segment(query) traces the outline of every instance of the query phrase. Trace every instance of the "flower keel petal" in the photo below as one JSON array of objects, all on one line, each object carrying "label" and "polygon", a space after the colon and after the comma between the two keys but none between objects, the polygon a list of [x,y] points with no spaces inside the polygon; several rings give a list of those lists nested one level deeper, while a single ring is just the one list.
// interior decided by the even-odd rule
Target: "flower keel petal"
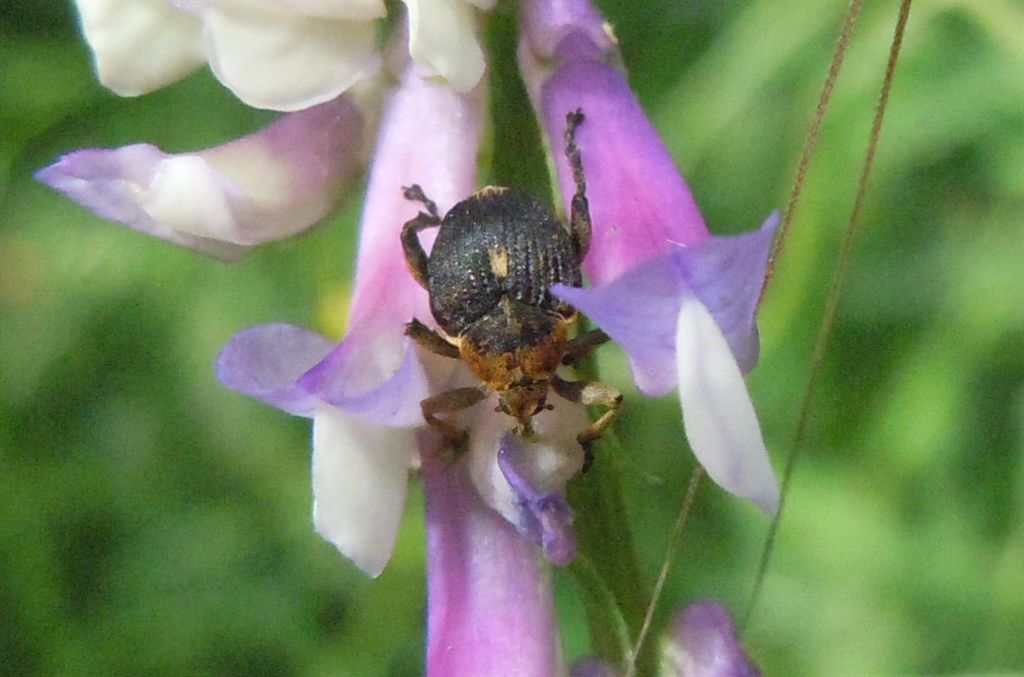
[{"label": "flower keel petal", "polygon": [[686,434],[695,455],[714,481],[731,493],[750,499],[766,513],[774,514],[778,508],[779,489],[742,374],[725,339],[708,310],[695,298],[684,298],[679,312],[676,344],[678,359],[677,368],[680,400]]},{"label": "flower keel petal", "polygon": [[381,573],[392,552],[406,498],[409,462],[416,448],[415,432],[368,424],[335,408],[326,406],[317,410],[314,419],[312,474],[314,501],[314,522],[318,532],[368,575],[375,577]]}]

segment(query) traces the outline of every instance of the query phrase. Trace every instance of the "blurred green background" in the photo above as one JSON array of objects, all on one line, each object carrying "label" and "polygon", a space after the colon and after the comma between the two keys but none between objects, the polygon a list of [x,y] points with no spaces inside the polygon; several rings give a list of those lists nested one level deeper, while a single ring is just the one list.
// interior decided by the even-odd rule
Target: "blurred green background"
[{"label": "blurred green background", "polygon": [[[423,659],[424,572],[421,493],[414,488],[396,555],[381,578],[371,582],[313,533],[310,518],[309,425],[222,388],[213,376],[212,360],[234,332],[253,324],[283,320],[341,335],[359,209],[358,196],[332,221],[300,239],[263,248],[236,265],[223,265],[101,221],[32,180],[32,173],[71,149],[149,141],[173,152],[204,147],[256,129],[271,117],[241,106],[205,72],[138,100],[119,99],[97,86],[70,2],[14,0],[0,9],[0,674],[417,675]],[[747,648],[769,675],[811,675],[1013,672],[1024,669],[1024,448],[1024,3],[1008,0],[923,1],[915,3],[834,338],[761,600],[744,631]],[[697,195],[713,231],[749,230],[786,203],[799,154],[846,7],[841,1],[658,2],[598,1],[616,28],[632,82]],[[778,469],[792,446],[811,348],[853,196],[896,16],[896,2],[869,2],[858,25],[786,250],[762,313],[763,359],[749,382]],[[603,377],[626,390],[627,406],[616,432],[626,448],[618,463],[642,572],[649,587],[658,569],[693,463],[682,441],[676,399],[642,400],[631,388],[622,352],[613,347],[600,351]],[[756,510],[704,484],[655,620],[690,600],[712,596],[742,615],[749,601],[768,522]],[[588,649],[574,583],[562,572],[555,577],[570,657]]]}]

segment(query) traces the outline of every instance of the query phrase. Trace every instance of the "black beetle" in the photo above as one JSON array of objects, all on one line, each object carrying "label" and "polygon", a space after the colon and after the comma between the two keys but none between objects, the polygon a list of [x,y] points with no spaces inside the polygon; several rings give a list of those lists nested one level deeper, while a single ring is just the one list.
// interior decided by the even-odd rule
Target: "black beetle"
[{"label": "black beetle", "polygon": [[[566,229],[545,206],[528,194],[506,187],[487,187],[453,206],[442,219],[435,205],[416,184],[403,189],[405,198],[420,202],[426,209],[404,225],[401,239],[409,269],[417,281],[428,290],[432,314],[447,336],[442,336],[414,318],[407,326],[406,333],[425,348],[443,356],[462,359],[483,382],[482,386],[453,389],[422,401],[424,419],[442,432],[452,445],[461,446],[466,433],[437,414],[463,409],[479,402],[492,390],[498,393],[500,410],[517,420],[517,431],[524,436],[532,435],[531,416],[553,407],[546,403],[549,388],[571,402],[608,407],[602,416],[577,436],[587,453],[618,412],[622,399],[619,391],[605,384],[566,381],[555,373],[561,364],[572,364],[609,338],[598,329],[570,339],[568,334],[578,315],[574,308],[551,295],[547,288],[554,283],[582,286],[580,265],[588,249],[591,229],[584,176],[574,131],[584,118],[580,110],[567,114],[566,151],[577,189],[571,204],[570,229]],[[432,226],[440,228],[429,258],[423,249],[417,233]]]}]

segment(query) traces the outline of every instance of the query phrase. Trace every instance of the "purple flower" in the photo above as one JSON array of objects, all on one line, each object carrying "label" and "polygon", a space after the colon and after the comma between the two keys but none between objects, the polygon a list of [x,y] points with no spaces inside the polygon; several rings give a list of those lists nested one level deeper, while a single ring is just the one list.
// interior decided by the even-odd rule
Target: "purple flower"
[{"label": "purple flower", "polygon": [[[225,384],[286,411],[315,419],[312,463],[316,529],[368,574],[378,576],[390,555],[405,499],[408,469],[418,451],[416,427],[424,425],[419,402],[431,393],[425,364],[404,334],[404,325],[414,316],[428,314],[426,294],[407,271],[399,236],[402,224],[417,213],[417,205],[403,199],[401,187],[418,181],[446,208],[473,189],[481,114],[478,96],[460,96],[448,87],[427,82],[410,66],[385,110],[367,194],[347,336],[338,346],[306,330],[286,325],[266,325],[242,331],[225,348],[218,361],[218,374]],[[444,362],[430,365],[436,379],[444,379]]]},{"label": "purple flower", "polygon": [[[638,388],[648,395],[659,396],[678,389],[687,436],[697,458],[716,482],[734,494],[748,498],[765,511],[773,514],[779,503],[778,487],[742,375],[756,363],[758,348],[755,316],[777,218],[773,214],[760,230],[733,237],[710,237],[690,191],[619,70],[609,64],[617,59],[614,39],[587,0],[554,2],[526,1],[519,56],[530,94],[541,116],[552,147],[561,147],[566,111],[582,109],[586,117],[577,134],[585,168],[593,231],[591,249],[584,265],[594,289],[554,286],[553,293],[581,310],[629,353]],[[568,203],[574,191],[571,171],[563,158],[555,158],[564,200]]]},{"label": "purple flower", "polygon": [[732,617],[724,606],[712,601],[704,600],[689,605],[673,617],[663,645],[661,674],[679,677],[759,677],[761,673],[743,651]]}]

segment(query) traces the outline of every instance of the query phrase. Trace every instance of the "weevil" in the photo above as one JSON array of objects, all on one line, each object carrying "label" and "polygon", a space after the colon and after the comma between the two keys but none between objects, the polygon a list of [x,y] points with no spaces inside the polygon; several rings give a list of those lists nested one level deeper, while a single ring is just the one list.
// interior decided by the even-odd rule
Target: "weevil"
[{"label": "weevil", "polygon": [[[422,400],[423,416],[456,448],[465,442],[466,432],[438,414],[453,413],[476,404],[493,391],[498,394],[498,410],[515,419],[518,434],[532,436],[532,416],[553,407],[547,401],[550,389],[568,401],[606,407],[602,415],[576,437],[590,458],[592,442],[602,434],[620,410],[622,396],[616,389],[603,383],[566,381],[556,373],[561,364],[573,364],[609,338],[601,330],[594,330],[569,338],[579,313],[551,294],[548,288],[555,283],[582,286],[581,264],[589,247],[591,227],[582,162],[574,134],[584,117],[580,110],[568,113],[565,151],[576,184],[567,228],[536,198],[513,188],[488,186],[455,205],[441,218],[436,205],[417,184],[403,189],[406,198],[420,203],[425,210],[403,225],[401,240],[410,273],[428,292],[432,315],[445,334],[437,333],[414,317],[405,331],[416,343],[439,355],[463,360],[482,383],[478,386],[453,389]],[[434,227],[440,228],[429,257],[420,243],[419,232]]]}]

